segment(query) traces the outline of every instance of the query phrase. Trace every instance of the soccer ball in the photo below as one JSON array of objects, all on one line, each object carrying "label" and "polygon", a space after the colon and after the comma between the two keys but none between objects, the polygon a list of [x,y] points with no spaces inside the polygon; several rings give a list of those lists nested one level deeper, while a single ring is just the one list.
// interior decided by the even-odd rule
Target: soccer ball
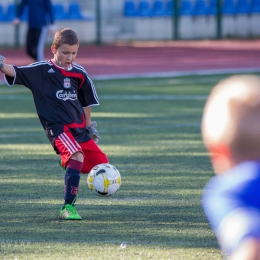
[{"label": "soccer ball", "polygon": [[88,187],[89,187],[92,192],[98,195],[103,196],[110,196],[117,192],[120,187],[121,183],[121,176],[119,172],[113,165],[109,164],[99,164],[95,166],[94,166],[88,175],[87,180]]}]

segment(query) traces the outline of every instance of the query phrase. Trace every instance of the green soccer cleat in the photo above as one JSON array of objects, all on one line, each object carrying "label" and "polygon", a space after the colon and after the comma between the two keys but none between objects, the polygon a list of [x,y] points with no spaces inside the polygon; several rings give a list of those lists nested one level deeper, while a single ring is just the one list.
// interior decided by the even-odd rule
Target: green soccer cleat
[{"label": "green soccer cleat", "polygon": [[60,219],[69,220],[80,220],[82,219],[80,215],[78,215],[77,211],[76,213],[76,209],[75,206],[68,204],[64,206],[63,206],[60,211]]},{"label": "green soccer cleat", "polygon": [[64,169],[62,170],[66,171],[66,169],[62,164],[62,160],[60,158],[59,163],[59,165]]}]

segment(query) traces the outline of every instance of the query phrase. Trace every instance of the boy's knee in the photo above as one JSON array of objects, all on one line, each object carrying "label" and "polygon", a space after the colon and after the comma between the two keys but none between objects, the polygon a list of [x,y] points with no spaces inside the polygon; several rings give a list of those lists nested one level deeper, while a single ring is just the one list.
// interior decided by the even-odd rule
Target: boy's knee
[{"label": "boy's knee", "polygon": [[77,152],[73,154],[70,159],[71,159],[82,162],[84,161],[84,156],[82,152]]}]

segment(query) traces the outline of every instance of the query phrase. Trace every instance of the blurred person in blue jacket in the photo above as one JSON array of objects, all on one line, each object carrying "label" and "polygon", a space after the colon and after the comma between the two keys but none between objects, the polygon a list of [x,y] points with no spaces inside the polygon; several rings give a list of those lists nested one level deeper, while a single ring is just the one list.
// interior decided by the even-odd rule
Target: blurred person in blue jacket
[{"label": "blurred person in blue jacket", "polygon": [[212,166],[216,174],[205,187],[203,195],[203,207],[206,215],[215,233],[222,252],[229,260],[260,260],[260,77],[252,75],[236,75],[222,81],[212,90],[206,103],[202,119],[202,137],[206,147],[209,152]]},{"label": "blurred person in blue jacket", "polygon": [[40,61],[44,60],[44,52],[45,42],[47,38],[49,32],[54,36],[55,28],[53,27],[54,21],[54,17],[53,13],[51,0],[22,0],[18,6],[16,18],[13,20],[14,25],[18,25],[20,23],[22,15],[26,8],[28,9],[28,27],[26,41],[26,48],[27,54],[31,57],[36,61]]}]

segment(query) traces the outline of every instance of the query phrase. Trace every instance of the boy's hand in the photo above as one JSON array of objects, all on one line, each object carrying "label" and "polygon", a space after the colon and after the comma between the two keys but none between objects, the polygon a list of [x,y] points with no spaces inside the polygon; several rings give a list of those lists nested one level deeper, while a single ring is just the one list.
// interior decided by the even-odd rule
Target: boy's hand
[{"label": "boy's hand", "polygon": [[1,70],[4,66],[4,62],[5,58],[4,56],[0,54],[0,68]]},{"label": "boy's hand", "polygon": [[95,142],[95,143],[99,143],[98,142],[100,139],[100,137],[95,127],[96,125],[97,127],[97,123],[96,122],[92,122],[90,126],[86,127],[87,131],[88,129],[89,135]]}]

